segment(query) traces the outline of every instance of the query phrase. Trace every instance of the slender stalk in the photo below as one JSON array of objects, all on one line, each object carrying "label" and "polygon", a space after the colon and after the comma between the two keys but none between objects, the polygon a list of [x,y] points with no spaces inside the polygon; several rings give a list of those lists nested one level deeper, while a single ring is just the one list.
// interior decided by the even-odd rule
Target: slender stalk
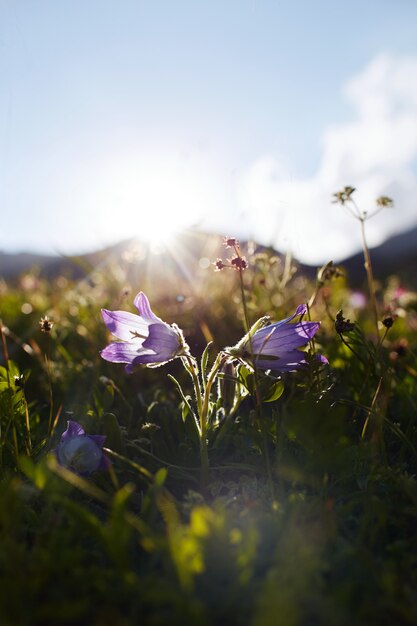
[{"label": "slender stalk", "polygon": [[[270,457],[268,447],[268,438],[265,430],[264,421],[262,418],[262,400],[260,394],[258,372],[255,364],[253,364],[255,388],[256,408],[256,412],[258,427],[262,436],[262,445],[266,468],[269,486],[273,498],[274,495],[274,488],[272,476],[272,471]],[[253,354],[252,342],[252,338],[249,332],[250,328],[243,278],[243,274],[242,270],[239,270],[240,287],[242,303],[244,315],[245,331],[249,336],[249,345],[251,354]],[[240,256],[240,252],[238,248],[234,248],[239,257]]]},{"label": "slender stalk", "polygon": [[365,225],[366,217],[360,217],[359,219],[361,227],[362,242],[363,246],[364,258],[364,266],[367,274],[368,286],[369,291],[372,310],[376,331],[377,336],[379,339],[379,334],[378,319],[379,319],[377,303],[376,298],[374,277],[369,249],[367,243],[365,229]]},{"label": "slender stalk", "polygon": [[352,352],[357,359],[365,365],[366,365],[366,363],[360,355],[355,350],[345,339],[342,334],[343,333],[339,333],[339,336],[344,345]]},{"label": "slender stalk", "polygon": [[49,408],[48,429],[48,435],[51,436],[52,429],[53,407],[53,394],[51,374],[50,363],[50,337],[48,332],[46,339],[47,343],[46,351],[44,356],[45,360],[49,391]]}]

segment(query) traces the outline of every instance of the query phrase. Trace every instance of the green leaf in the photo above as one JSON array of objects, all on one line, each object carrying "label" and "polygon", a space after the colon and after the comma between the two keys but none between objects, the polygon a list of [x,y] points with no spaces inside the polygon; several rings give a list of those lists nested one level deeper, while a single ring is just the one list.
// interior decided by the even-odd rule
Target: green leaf
[{"label": "green leaf", "polygon": [[162,487],[165,483],[167,476],[168,472],[166,467],[161,467],[156,473],[154,477],[154,481],[156,486]]},{"label": "green leaf", "polygon": [[264,394],[262,398],[264,402],[272,402],[278,399],[282,394],[284,390],[284,385],[282,381],[276,381],[269,389],[265,395]]},{"label": "green leaf", "polygon": [[115,451],[120,453],[123,452],[124,446],[123,435],[120,426],[116,417],[113,413],[105,413],[103,416],[103,433],[106,437],[106,441],[105,445]]},{"label": "green leaf", "polygon": [[191,414],[193,414],[193,410],[189,402],[188,397],[184,393],[180,384],[176,378],[170,374],[168,374],[168,378],[173,381],[175,385],[176,385],[181,397],[182,401],[186,404],[188,409]]},{"label": "green leaf", "polygon": [[254,375],[253,370],[245,365],[241,364],[238,368],[238,375],[240,383],[247,389],[250,394],[253,394],[255,391],[255,379]]},{"label": "green leaf", "polygon": [[114,389],[113,385],[109,384],[106,384],[104,391],[102,395],[102,407],[104,411],[108,411],[111,407],[113,403],[114,399]]},{"label": "green leaf", "polygon": [[205,374],[207,366],[209,355],[209,351],[213,343],[214,342],[209,342],[203,352],[201,359],[201,371],[203,382],[205,379]]},{"label": "green leaf", "polygon": [[182,402],[181,404],[182,418],[183,422],[185,423],[188,416],[190,412],[189,409],[189,404],[185,402]]}]

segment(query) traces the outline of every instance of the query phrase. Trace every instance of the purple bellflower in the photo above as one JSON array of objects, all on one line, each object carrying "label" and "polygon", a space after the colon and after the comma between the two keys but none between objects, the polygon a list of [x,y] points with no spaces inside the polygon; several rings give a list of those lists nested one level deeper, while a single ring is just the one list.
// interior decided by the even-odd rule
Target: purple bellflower
[{"label": "purple bellflower", "polygon": [[[293,315],[283,320],[269,325],[265,325],[268,321],[267,317],[262,318],[255,323],[250,330],[237,345],[225,350],[231,355],[247,361],[254,367],[264,370],[268,370],[271,375],[278,375],[284,372],[295,371],[308,365],[305,355],[299,348],[304,347],[314,336],[320,327],[320,322],[303,321],[302,316],[307,312],[307,306],[304,304],[299,306]],[[315,355],[320,363],[328,363],[327,358],[321,355]],[[296,316],[301,316],[299,321],[295,323],[290,323]]]},{"label": "purple bellflower", "polygon": [[101,435],[86,435],[82,426],[78,423],[68,419],[66,431],[62,435],[59,445],[54,451],[59,464],[71,470],[80,475],[88,475],[95,471],[108,469],[110,463],[102,450],[106,437]]},{"label": "purple bellflower", "polygon": [[162,365],[179,356],[189,354],[189,349],[185,341],[181,330],[174,324],[170,325],[164,322],[152,312],[148,299],[143,292],[139,292],[134,299],[134,304],[138,311],[139,315],[123,311],[110,311],[102,308],[102,317],[109,331],[120,341],[111,343],[100,352],[102,358],[111,362],[127,364],[125,368],[128,373],[132,373],[134,366],[142,364],[152,367]]}]

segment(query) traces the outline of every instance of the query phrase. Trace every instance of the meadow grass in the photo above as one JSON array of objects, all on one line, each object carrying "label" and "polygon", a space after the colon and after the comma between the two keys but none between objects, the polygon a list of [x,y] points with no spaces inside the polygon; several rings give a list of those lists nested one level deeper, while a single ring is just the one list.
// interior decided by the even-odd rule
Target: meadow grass
[{"label": "meadow grass", "polygon": [[[0,451],[0,623],[5,626],[116,625],[227,625],[278,626],[417,624],[417,498],[416,361],[417,295],[391,277],[385,284],[374,285],[368,298],[365,272],[363,293],[349,289],[349,278],[331,264],[321,269],[315,282],[302,276],[290,259],[250,246],[243,250],[248,267],[221,271],[189,265],[187,276],[168,281],[166,261],[150,277],[133,275],[134,259],[110,259],[101,268],[89,267],[84,280],[74,281],[63,274],[47,281],[33,269],[14,282],[1,284]],[[103,361],[99,353],[110,340],[99,310],[130,310],[134,294],[145,286],[154,311],[165,321],[182,327],[193,358],[177,358],[156,369],[141,367],[128,376],[122,365]],[[288,316],[302,303],[309,303],[308,318],[322,323],[307,349],[307,367],[273,377],[238,358],[216,358],[226,346],[235,346],[256,320],[269,314],[274,322]],[[104,450],[110,469],[83,475],[60,463],[54,453],[69,420],[80,423],[88,435],[106,435]],[[326,355],[329,366],[314,361],[313,353]]]}]

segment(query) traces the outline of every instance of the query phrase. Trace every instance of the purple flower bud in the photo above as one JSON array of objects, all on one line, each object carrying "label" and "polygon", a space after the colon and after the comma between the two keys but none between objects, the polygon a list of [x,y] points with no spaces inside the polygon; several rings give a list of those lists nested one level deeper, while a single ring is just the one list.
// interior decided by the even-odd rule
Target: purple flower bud
[{"label": "purple flower bud", "polygon": [[67,429],[63,434],[59,445],[54,452],[59,464],[81,475],[88,475],[97,470],[104,470],[108,468],[109,462],[102,450],[106,437],[99,435],[86,435],[84,430],[80,424],[70,419],[67,423]]},{"label": "purple flower bud", "polygon": [[136,315],[131,312],[102,310],[102,317],[108,329],[119,341],[110,344],[100,352],[102,358],[108,361],[118,363],[126,363],[126,372],[131,373],[136,365],[142,364],[152,367],[161,365],[177,357],[188,353],[189,349],[184,339],[182,332],[175,324],[171,325],[164,322],[152,312],[148,299],[143,292],[139,292],[135,298],[134,303],[140,315]]}]

